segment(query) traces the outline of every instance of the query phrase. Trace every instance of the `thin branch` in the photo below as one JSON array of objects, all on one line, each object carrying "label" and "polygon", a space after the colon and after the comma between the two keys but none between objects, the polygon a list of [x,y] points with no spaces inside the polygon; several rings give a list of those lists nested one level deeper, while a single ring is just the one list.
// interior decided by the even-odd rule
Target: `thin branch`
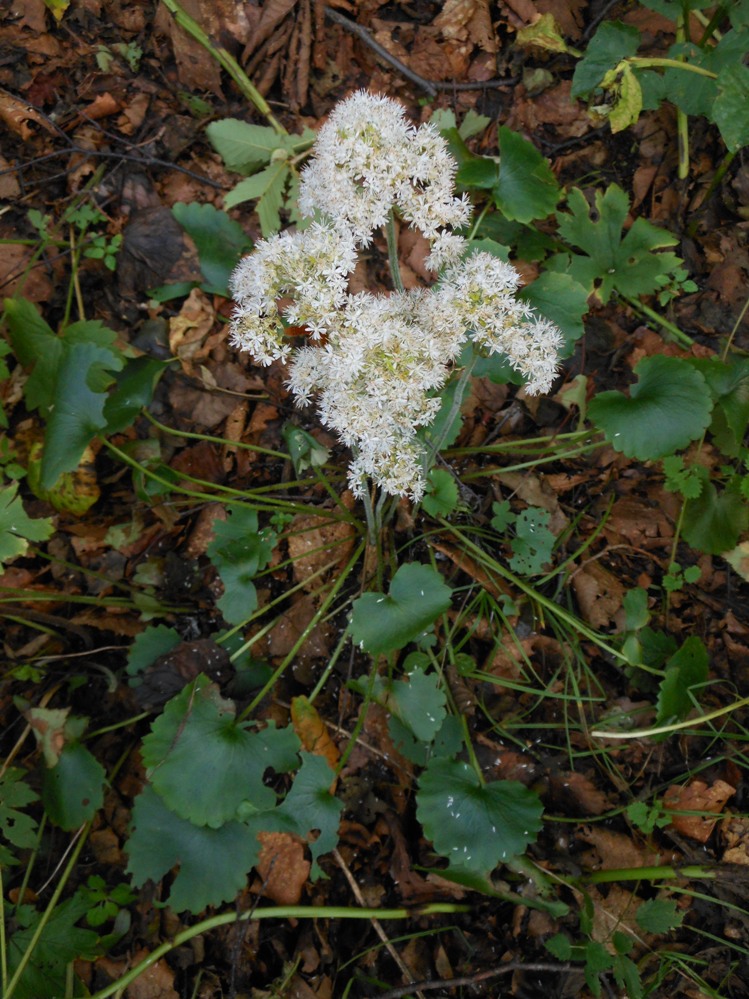
[{"label": "thin branch", "polygon": [[542,962],[525,963],[519,962],[512,962],[497,968],[478,973],[475,975],[437,980],[425,980],[413,983],[409,986],[396,988],[380,995],[377,999],[398,999],[411,993],[417,989],[424,991],[440,989],[453,989],[459,987],[476,985],[494,978],[501,977],[516,971],[561,973],[577,970],[574,965]]},{"label": "thin branch", "polygon": [[71,143],[65,148],[42,155],[14,166],[0,170],[0,176],[7,174],[20,172],[30,167],[54,158],[73,154],[77,154],[105,159],[113,159],[137,163],[144,167],[158,166],[177,171],[216,189],[222,189],[222,185],[191,170],[168,161],[153,157],[102,150],[93,150],[82,148]]},{"label": "thin branch", "polygon": [[437,92],[472,91],[513,87],[519,82],[519,77],[502,80],[495,80],[459,83],[428,80],[412,70],[375,40],[368,29],[326,5],[325,13],[328,18],[359,38],[381,58],[388,63],[402,75],[423,89],[431,96],[436,96]]}]

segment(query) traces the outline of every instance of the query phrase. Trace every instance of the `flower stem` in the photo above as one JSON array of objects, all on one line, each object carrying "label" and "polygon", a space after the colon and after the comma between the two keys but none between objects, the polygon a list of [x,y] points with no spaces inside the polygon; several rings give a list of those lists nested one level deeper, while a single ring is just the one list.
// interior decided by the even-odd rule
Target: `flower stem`
[{"label": "flower stem", "polygon": [[385,232],[387,241],[389,265],[394,287],[399,292],[403,292],[404,288],[401,276],[398,257],[397,234],[393,211],[391,210],[389,219],[385,228]]}]

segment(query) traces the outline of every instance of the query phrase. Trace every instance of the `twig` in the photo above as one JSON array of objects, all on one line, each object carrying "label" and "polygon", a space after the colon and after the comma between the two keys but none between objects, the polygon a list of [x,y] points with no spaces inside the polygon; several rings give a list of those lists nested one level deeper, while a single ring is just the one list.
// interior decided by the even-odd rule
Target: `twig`
[{"label": "twig", "polygon": [[557,973],[577,970],[573,964],[557,964],[542,962],[525,963],[519,962],[511,962],[501,967],[481,972],[475,975],[437,980],[426,980],[414,983],[408,987],[399,987],[379,995],[378,999],[399,999],[417,989],[424,991],[440,989],[452,989],[458,987],[475,985],[517,971],[540,972],[552,972]]},{"label": "twig", "polygon": [[[390,956],[400,969],[406,980],[411,983],[402,994],[415,993],[420,999],[424,999],[414,980],[414,976],[397,951],[387,936],[378,919],[372,917],[371,922],[375,931],[384,945]],[[364,908],[366,904],[355,878],[337,848],[332,851],[334,857],[350,886],[358,904]]]},{"label": "twig", "polygon": [[507,80],[495,80],[459,83],[428,80],[412,70],[375,40],[368,29],[326,5],[325,13],[328,18],[358,37],[378,55],[402,75],[434,97],[438,92],[469,91],[504,88],[515,86],[519,81],[519,77],[511,78]]},{"label": "twig", "polygon": [[180,172],[200,182],[217,189],[222,189],[222,185],[191,170],[171,162],[148,156],[132,155],[125,153],[102,150],[92,150],[77,146],[71,143],[65,148],[42,155],[14,166],[0,170],[0,177],[12,173],[17,173],[27,168],[57,157],[76,154],[107,159],[115,159],[138,163],[143,166],[159,166]]}]

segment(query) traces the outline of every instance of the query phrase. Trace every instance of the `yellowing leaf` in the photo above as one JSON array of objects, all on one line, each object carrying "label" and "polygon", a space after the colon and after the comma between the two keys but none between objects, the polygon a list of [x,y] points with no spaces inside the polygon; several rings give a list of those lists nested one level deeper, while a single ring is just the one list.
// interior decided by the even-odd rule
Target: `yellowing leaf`
[{"label": "yellowing leaf", "polygon": [[44,0],[45,6],[49,9],[56,21],[60,22],[70,5],[70,0]]},{"label": "yellowing leaf", "polygon": [[293,727],[305,750],[325,758],[333,770],[337,766],[340,756],[337,746],[333,741],[323,720],[315,708],[305,696],[299,696],[292,699],[291,708],[291,716]]}]

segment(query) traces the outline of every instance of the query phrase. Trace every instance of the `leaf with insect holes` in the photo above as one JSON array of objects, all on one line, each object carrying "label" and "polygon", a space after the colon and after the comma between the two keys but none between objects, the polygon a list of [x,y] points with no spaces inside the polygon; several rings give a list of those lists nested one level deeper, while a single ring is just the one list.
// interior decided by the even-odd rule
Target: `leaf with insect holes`
[{"label": "leaf with insect holes", "polygon": [[631,387],[629,398],[617,390],[600,393],[589,403],[588,416],[604,433],[610,444],[625,455],[643,460],[661,458],[683,448],[702,435],[709,424],[713,405],[711,395],[703,376],[686,361],[678,358],[656,355],[642,359],[634,370],[639,380]]},{"label": "leaf with insect holes", "polygon": [[54,532],[54,527],[50,518],[28,518],[21,499],[17,495],[18,483],[12,483],[0,490],[0,565],[26,553],[30,542],[47,540]]},{"label": "leaf with insect holes", "polygon": [[525,575],[540,574],[551,559],[556,538],[548,527],[550,516],[549,512],[536,507],[529,507],[516,517],[514,526],[516,535],[512,542],[513,554],[509,563],[514,572]]},{"label": "leaf with insect holes", "polygon": [[217,828],[196,825],[169,810],[152,787],[146,787],[135,800],[132,812],[131,833],[125,847],[129,860],[127,869],[137,887],[150,880],[157,883],[175,867],[179,869],[172,883],[168,903],[177,912],[188,910],[196,915],[208,907],[231,901],[246,885],[247,873],[257,860],[260,850],[255,828],[233,820]]},{"label": "leaf with insect holes", "polygon": [[[10,767],[0,777],[0,837],[19,849],[30,849],[35,845],[37,836],[37,821],[32,817],[21,810],[38,799],[38,794],[25,782],[26,772],[20,768]],[[12,853],[0,843],[0,866],[15,866],[18,862]]]},{"label": "leaf with insect holes", "polygon": [[674,236],[639,217],[623,236],[623,230],[629,211],[629,197],[615,183],[602,192],[596,192],[594,210],[596,218],[591,218],[591,210],[582,191],[574,187],[569,193],[567,201],[568,211],[557,212],[560,236],[572,246],[582,250],[584,255],[562,253],[550,259],[550,270],[569,273],[589,294],[594,291],[604,305],[615,291],[630,297],[652,294],[662,286],[664,277],[669,276],[683,261],[673,253],[653,252],[676,244],[678,240]]},{"label": "leaf with insect holes", "polygon": [[430,566],[414,563],[401,565],[393,577],[388,594],[376,593],[366,593],[354,601],[350,627],[353,641],[366,651],[376,655],[397,650],[420,637],[450,605],[452,591],[444,582],[440,574]]},{"label": "leaf with insect holes", "polygon": [[530,842],[534,841],[542,826],[543,807],[537,795],[517,781],[495,781],[482,784],[475,772],[467,763],[438,758],[431,760],[421,776],[417,796],[417,817],[438,853],[448,858],[451,865],[477,872],[488,872],[504,861],[522,854]]},{"label": "leaf with insect holes", "polygon": [[338,830],[343,802],[335,798],[329,789],[336,775],[327,762],[322,756],[301,751],[302,764],[284,801],[276,811],[290,820],[298,834],[305,838],[310,831],[316,831],[320,834],[308,843],[313,862],[311,872],[313,878],[319,878],[323,873],[317,861],[320,856],[333,850],[338,843]]},{"label": "leaf with insect holes", "polygon": [[263,782],[266,771],[271,768],[280,773],[290,771],[298,766],[299,739],[291,728],[278,729],[272,724],[260,731],[249,731],[249,724],[236,721],[234,703],[222,698],[217,687],[202,674],[168,703],[142,742],[142,755],[152,786],[168,807],[181,817],[197,825],[216,828],[236,817],[240,805],[247,800],[255,812],[274,808],[277,794]]},{"label": "leaf with insect holes", "polygon": [[224,595],[216,602],[228,623],[235,625],[243,623],[257,607],[257,594],[252,580],[256,574],[268,565],[277,539],[275,533],[269,529],[259,532],[257,513],[245,507],[233,507],[226,521],[216,521],[214,528],[215,538],[208,547],[207,554],[218,572],[224,587]]}]

